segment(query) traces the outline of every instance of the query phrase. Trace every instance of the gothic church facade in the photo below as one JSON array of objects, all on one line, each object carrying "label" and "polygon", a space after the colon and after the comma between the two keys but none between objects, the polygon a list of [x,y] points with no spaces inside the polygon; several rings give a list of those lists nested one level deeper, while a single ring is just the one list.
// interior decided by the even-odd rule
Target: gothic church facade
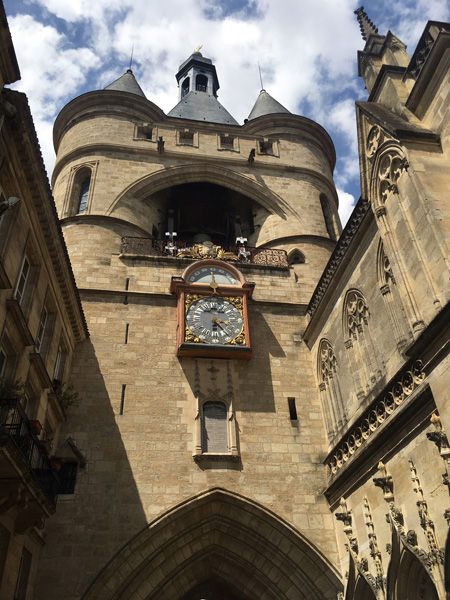
[{"label": "gothic church facade", "polygon": [[[362,8],[356,11],[365,44],[357,60],[370,97],[356,106],[362,194],[348,223],[341,231],[333,175],[335,152],[330,136],[318,123],[291,113],[263,89],[243,126],[217,101],[218,77],[212,61],[196,51],[178,68],[179,102],[167,115],[147,98],[130,70],[105,89],[84,94],[65,106],[55,122],[54,136],[57,159],[51,185],[57,211],[70,262],[51,267],[68,290],[21,300],[41,279],[28,280],[25,259],[33,266],[50,259],[38,256],[40,224],[23,242],[21,259],[8,259],[19,252],[10,241],[2,249],[4,323],[2,346],[10,379],[38,369],[35,404],[9,401],[2,413],[2,455],[10,487],[3,495],[0,588],[6,600],[113,600],[388,599],[435,600],[449,598],[450,449],[449,444],[449,273],[450,215],[446,201],[450,179],[450,25],[429,21],[411,59],[403,43],[390,32],[381,36]],[[64,470],[55,471],[48,458],[15,472],[21,488],[13,487],[11,466],[23,460],[25,436],[42,452],[51,426],[53,462],[60,458]],[[37,497],[45,469],[47,481],[55,482],[58,501],[27,512],[20,503],[26,494]],[[66,406],[55,363],[64,350],[64,378],[73,383],[80,397],[79,406]],[[22,215],[27,194],[19,205],[6,207],[1,230],[13,232],[15,212]],[[65,335],[57,337],[42,315],[52,314]],[[19,98],[4,90],[13,105]]]}]

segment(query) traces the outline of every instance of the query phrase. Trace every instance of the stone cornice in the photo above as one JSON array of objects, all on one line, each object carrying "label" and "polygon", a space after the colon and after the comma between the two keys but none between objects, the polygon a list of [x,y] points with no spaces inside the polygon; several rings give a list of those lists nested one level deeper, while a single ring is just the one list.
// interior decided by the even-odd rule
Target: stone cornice
[{"label": "stone cornice", "polygon": [[[251,167],[248,166],[247,157],[240,153],[238,157],[228,158],[218,151],[218,156],[214,160],[214,166],[232,166],[246,169],[245,173],[239,170],[237,174],[250,174],[261,169],[266,173],[272,171],[276,174],[283,172],[295,173],[305,175],[319,181],[324,184],[336,203],[337,196],[336,191],[329,178],[322,174],[317,170],[274,162],[269,162],[271,157],[267,160],[256,160]],[[121,144],[103,144],[86,144],[58,158],[52,176],[52,183],[54,183],[65,165],[79,158],[103,153],[116,154],[118,157],[131,154],[138,156],[158,156],[157,149]],[[188,159],[194,163],[211,164],[211,155],[190,153]],[[187,155],[181,150],[165,150],[164,158],[181,159],[184,165]]]},{"label": "stone cornice", "polygon": [[[160,292],[138,292],[126,290],[120,290],[93,288],[79,288],[80,293],[85,297],[92,296],[94,297],[99,296],[100,300],[105,297],[115,297],[126,298],[129,300],[133,298],[138,299],[159,300],[165,301],[170,305],[176,305],[177,300],[173,294]],[[300,303],[275,301],[262,299],[260,300],[251,299],[248,306],[261,307],[270,307],[282,309],[295,310],[299,316],[303,316],[306,312],[307,305]]]},{"label": "stone cornice", "polygon": [[87,326],[77,289],[68,253],[62,232],[47,176],[27,99],[23,93],[10,90],[3,90],[4,97],[18,109],[16,115],[7,119],[8,129],[12,138],[22,172],[32,200],[35,215],[39,223],[39,227],[45,242],[45,249],[48,253],[50,264],[59,287],[62,299],[61,306],[64,306],[76,341],[81,341],[88,336]]}]

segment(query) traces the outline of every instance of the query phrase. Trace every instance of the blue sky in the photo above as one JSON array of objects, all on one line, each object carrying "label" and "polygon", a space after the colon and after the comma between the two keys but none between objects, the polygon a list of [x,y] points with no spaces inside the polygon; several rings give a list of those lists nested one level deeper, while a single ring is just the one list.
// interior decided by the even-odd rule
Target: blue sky
[{"label": "blue sky", "polygon": [[[248,116],[260,90],[258,61],[261,67],[265,89],[292,112],[311,118],[326,128],[335,143],[338,158],[335,173],[335,180],[340,200],[341,218],[344,224],[360,193],[354,101],[368,98],[363,83],[357,75],[356,53],[365,46],[353,11],[361,4],[352,0],[230,0],[220,2],[208,0],[46,0],[4,0],[23,80],[12,86],[28,95],[49,175],[53,167],[52,126],[58,111],[73,98],[87,91],[103,88],[122,74],[129,65],[131,49],[134,44],[133,71],[147,97],[167,112],[176,104],[178,91],[175,76],[179,65],[202,43],[202,54],[215,61],[220,83],[219,100],[240,123]],[[408,45],[408,51],[412,53],[428,20],[450,21],[450,1],[446,0],[374,0],[364,8],[382,35],[390,30]]]}]

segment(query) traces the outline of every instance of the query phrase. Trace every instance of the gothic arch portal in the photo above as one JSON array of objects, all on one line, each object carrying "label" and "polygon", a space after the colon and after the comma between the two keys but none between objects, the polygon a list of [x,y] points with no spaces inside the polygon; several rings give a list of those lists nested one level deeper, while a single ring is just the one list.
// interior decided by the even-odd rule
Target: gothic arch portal
[{"label": "gothic arch portal", "polygon": [[213,597],[219,600],[286,600],[294,598],[298,600],[334,600],[342,587],[337,571],[304,536],[274,514],[253,501],[223,489],[215,488],[178,505],[153,522],[133,538],[104,568],[84,596],[82,600],[130,600],[136,598],[144,600],[196,600]]},{"label": "gothic arch portal", "polygon": [[190,165],[171,167],[146,176],[129,186],[112,204],[107,211],[107,215],[112,215],[121,204],[134,203],[138,200],[143,200],[150,195],[167,188],[188,183],[208,182],[222,186],[243,194],[261,205],[270,213],[275,214],[284,220],[290,217],[299,218],[296,212],[280,197],[268,189],[247,176],[222,167],[209,164],[205,165],[189,164]]}]

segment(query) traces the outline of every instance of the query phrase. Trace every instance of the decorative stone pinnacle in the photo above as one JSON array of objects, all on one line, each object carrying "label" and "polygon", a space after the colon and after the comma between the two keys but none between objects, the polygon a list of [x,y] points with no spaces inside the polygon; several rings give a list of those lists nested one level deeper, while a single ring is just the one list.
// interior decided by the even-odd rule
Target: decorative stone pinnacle
[{"label": "decorative stone pinnacle", "polygon": [[361,34],[364,41],[367,41],[371,35],[378,33],[378,30],[373,23],[369,18],[367,14],[364,10],[364,6],[362,6],[353,12],[357,15],[358,22],[360,26]]},{"label": "decorative stone pinnacle", "polygon": [[383,494],[384,498],[387,502],[392,502],[394,497],[393,492],[393,480],[391,476],[387,474],[387,470],[385,465],[381,460],[378,464],[378,469],[383,477],[373,478],[373,482],[375,486],[379,487],[383,490]]}]

